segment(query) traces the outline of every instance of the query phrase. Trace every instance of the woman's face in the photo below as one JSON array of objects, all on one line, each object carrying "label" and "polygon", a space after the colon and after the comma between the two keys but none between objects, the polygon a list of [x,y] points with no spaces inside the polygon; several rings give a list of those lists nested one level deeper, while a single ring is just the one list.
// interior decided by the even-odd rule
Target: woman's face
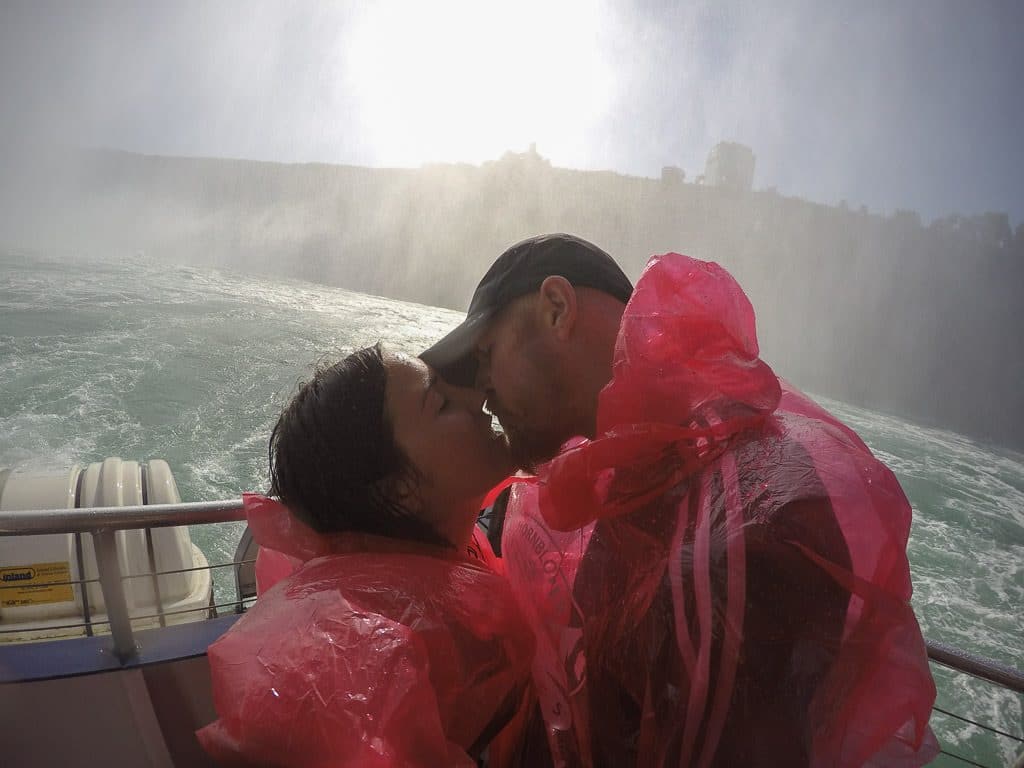
[{"label": "woman's face", "polygon": [[446,519],[472,506],[474,511],[484,494],[514,470],[505,438],[492,430],[490,415],[483,411],[483,395],[475,390],[453,386],[441,379],[421,360],[398,354],[385,353],[384,360],[387,370],[386,398],[388,415],[394,431],[395,440],[423,478],[417,490],[423,505],[422,515],[442,533],[448,533]]}]

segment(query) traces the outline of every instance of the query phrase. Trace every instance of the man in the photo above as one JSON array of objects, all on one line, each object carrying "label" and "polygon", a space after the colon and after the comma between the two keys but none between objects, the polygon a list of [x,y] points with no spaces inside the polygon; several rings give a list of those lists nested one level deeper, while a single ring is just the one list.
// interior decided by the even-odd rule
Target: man
[{"label": "man", "polygon": [[801,765],[922,764],[934,751],[926,726],[934,692],[919,630],[909,606],[909,573],[905,553],[910,509],[895,480],[850,430],[781,382],[759,357],[749,301],[724,269],[673,254],[653,259],[635,289],[613,260],[595,245],[568,235],[547,235],[520,242],[503,253],[479,283],[465,322],[422,356],[446,377],[482,388],[521,466],[538,472],[538,484],[514,491],[502,540],[509,576],[539,639],[534,671],[554,755],[567,765]]}]

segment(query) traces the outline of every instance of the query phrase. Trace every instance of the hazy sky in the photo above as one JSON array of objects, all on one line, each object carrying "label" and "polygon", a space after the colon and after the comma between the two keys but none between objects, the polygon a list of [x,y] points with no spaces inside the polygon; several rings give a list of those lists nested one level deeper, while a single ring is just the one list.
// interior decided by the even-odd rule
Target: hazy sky
[{"label": "hazy sky", "polygon": [[927,219],[950,212],[1008,211],[1013,222],[1024,221],[1024,3],[926,0],[767,2],[622,2],[535,0],[508,2],[210,2],[0,2],[0,141],[10,148],[26,136],[154,153],[396,166],[446,160],[479,163],[534,143],[554,165],[657,176],[664,165],[681,165],[691,177],[702,171],[708,149],[722,139],[750,144],[757,156],[756,185],[832,204],[842,199],[883,213],[898,207],[917,209]]}]

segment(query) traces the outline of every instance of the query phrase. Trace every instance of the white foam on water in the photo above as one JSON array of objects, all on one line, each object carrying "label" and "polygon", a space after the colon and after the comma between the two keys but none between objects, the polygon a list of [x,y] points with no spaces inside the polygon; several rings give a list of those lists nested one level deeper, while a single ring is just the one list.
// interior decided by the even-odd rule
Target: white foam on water
[{"label": "white foam on water", "polygon": [[[52,470],[116,455],[134,459],[167,458],[185,500],[234,497],[245,490],[266,490],[266,445],[272,423],[299,380],[307,377],[314,363],[379,339],[415,355],[460,322],[464,314],[290,280],[265,280],[212,269],[173,265],[142,259],[121,263],[92,259],[31,258],[0,253],[0,466]],[[957,433],[924,427],[824,398],[815,398],[856,430],[899,478],[915,510],[908,552],[915,586],[914,605],[927,635],[1019,667],[1024,666],[1024,457],[1015,452],[983,446]],[[1021,696],[936,668],[940,705],[1016,734],[1023,730]],[[1013,746],[969,726],[937,716],[935,723],[942,741],[981,763],[1011,762]],[[193,527],[193,535],[213,563],[230,561],[243,526]],[[219,602],[234,590],[228,568],[215,575]],[[48,321],[34,329],[37,317]]]}]

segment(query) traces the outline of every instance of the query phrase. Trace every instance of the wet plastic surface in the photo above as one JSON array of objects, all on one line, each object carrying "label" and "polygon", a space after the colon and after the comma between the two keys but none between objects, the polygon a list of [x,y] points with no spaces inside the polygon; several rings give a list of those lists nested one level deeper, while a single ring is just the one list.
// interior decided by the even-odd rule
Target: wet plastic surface
[{"label": "wet plastic surface", "polygon": [[502,542],[506,570],[539,642],[534,673],[555,758],[568,766],[722,765],[908,766],[926,763],[937,749],[927,725],[935,692],[920,631],[909,602],[911,587],[906,551],[912,511],[897,481],[853,432],[776,376],[758,356],[753,309],[734,279],[716,265],[671,253],[651,260],[625,312],[615,352],[613,380],[600,395],[597,439],[577,442],[540,470],[537,483],[514,488]]},{"label": "wet plastic surface", "polygon": [[[221,719],[197,733],[203,746],[224,765],[321,766],[475,766],[474,757],[521,708],[526,693],[533,642],[504,579],[493,570],[494,558],[483,534],[475,537],[471,553],[458,553],[370,536],[348,535],[320,536],[292,518],[282,506],[262,496],[245,496],[249,526],[262,549],[257,564],[260,597],[253,608],[209,650],[216,708]],[[490,746],[493,765],[502,765],[502,738]]]}]

